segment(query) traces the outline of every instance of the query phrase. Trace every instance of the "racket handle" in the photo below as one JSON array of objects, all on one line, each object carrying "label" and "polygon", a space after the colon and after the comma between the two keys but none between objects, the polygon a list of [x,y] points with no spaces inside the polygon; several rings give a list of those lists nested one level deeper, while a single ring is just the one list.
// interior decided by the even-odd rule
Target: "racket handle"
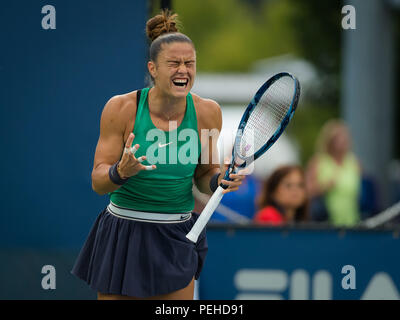
[{"label": "racket handle", "polygon": [[195,243],[196,243],[200,234],[205,227],[207,223],[211,217],[213,213],[219,204],[223,196],[223,193],[221,193],[225,190],[220,186],[219,186],[214,193],[208,202],[206,206],[195,223],[190,231],[186,236],[189,240]]}]

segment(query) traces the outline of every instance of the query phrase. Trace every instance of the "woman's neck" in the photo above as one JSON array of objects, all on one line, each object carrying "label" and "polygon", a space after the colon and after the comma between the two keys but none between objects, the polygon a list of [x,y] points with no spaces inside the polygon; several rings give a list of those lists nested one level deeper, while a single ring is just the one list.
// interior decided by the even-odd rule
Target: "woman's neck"
[{"label": "woman's neck", "polygon": [[289,222],[295,220],[296,210],[295,208],[283,206],[284,205],[279,204],[275,201],[273,201],[270,205],[274,206],[280,213],[284,216],[285,220]]},{"label": "woman's neck", "polygon": [[296,209],[290,208],[284,208],[286,221],[291,222],[295,220]]},{"label": "woman's neck", "polygon": [[346,155],[346,153],[341,153],[337,154],[339,153],[333,154],[331,152],[331,156],[335,161],[336,163],[341,164],[342,164]]},{"label": "woman's neck", "polygon": [[185,112],[186,108],[186,97],[182,97],[178,98],[173,97],[164,93],[156,87],[152,87],[149,91],[148,95],[149,107],[152,113],[167,119],[174,117],[181,114]]}]

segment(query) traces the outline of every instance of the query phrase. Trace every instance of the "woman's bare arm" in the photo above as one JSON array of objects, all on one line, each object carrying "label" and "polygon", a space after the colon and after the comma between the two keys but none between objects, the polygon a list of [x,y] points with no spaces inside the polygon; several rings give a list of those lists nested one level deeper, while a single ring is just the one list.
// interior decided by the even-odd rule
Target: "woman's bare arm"
[{"label": "woman's bare arm", "polygon": [[[92,174],[92,187],[94,191],[101,195],[111,192],[119,188],[121,186],[112,182],[109,177],[109,171],[110,167],[120,160],[117,170],[121,178],[127,178],[136,174],[140,171],[146,169],[135,157],[132,153],[124,153],[124,148],[130,149],[134,138],[133,131],[133,123],[129,123],[136,115],[136,93],[122,96],[116,96],[110,99],[105,106],[101,117],[100,130],[100,135],[96,149]],[[137,150],[140,146],[135,145]],[[146,159],[143,155],[142,160]],[[156,166],[152,166],[154,170]]]},{"label": "woman's bare arm", "polygon": [[[215,163],[219,158],[217,144],[218,137],[222,127],[222,115],[220,107],[215,101],[209,100],[203,100],[203,113],[200,118],[204,124],[202,127],[209,131],[210,135],[206,140],[206,142],[203,148],[202,152],[206,152],[208,156],[208,161],[204,161],[207,163],[199,163],[196,169],[194,178],[196,185],[200,192],[208,194],[212,194],[212,190],[210,188],[210,181],[213,176],[218,173],[222,173],[218,178],[218,186],[221,182],[228,186],[224,193],[232,192],[237,190],[245,176],[237,174],[231,174],[230,181],[223,180],[223,176],[228,167],[229,166],[224,164],[221,171],[219,163]],[[202,155],[201,160],[206,160]]]},{"label": "woman's bare arm", "polygon": [[[197,166],[194,177],[196,185],[200,192],[208,194],[212,194],[209,184],[211,177],[220,171],[219,163],[215,163],[217,159],[219,159],[217,146],[217,142],[222,126],[222,115],[221,110],[218,104],[211,100],[203,100],[201,109],[197,111],[202,113],[199,117],[201,122],[199,129],[201,128],[202,132],[198,132],[204,140],[202,148],[202,155],[200,159],[200,162]],[[210,136],[206,136],[207,132]]]},{"label": "woman's bare arm", "polygon": [[119,96],[115,96],[108,101],[104,108],[101,116],[100,129],[100,134],[96,148],[92,173],[92,187],[95,192],[102,195],[115,190],[120,187],[111,182],[108,172],[110,167],[119,160],[120,160],[124,145],[124,133],[126,125],[121,115],[121,112],[124,106],[124,99]]}]

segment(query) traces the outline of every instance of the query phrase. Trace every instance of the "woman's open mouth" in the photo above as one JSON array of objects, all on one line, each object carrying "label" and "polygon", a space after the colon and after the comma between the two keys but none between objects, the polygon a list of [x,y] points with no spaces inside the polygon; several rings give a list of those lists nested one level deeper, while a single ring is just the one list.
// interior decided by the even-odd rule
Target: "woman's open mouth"
[{"label": "woman's open mouth", "polygon": [[172,81],[174,85],[174,86],[184,88],[186,87],[188,83],[188,79],[186,78],[175,78],[177,79],[173,79]]}]

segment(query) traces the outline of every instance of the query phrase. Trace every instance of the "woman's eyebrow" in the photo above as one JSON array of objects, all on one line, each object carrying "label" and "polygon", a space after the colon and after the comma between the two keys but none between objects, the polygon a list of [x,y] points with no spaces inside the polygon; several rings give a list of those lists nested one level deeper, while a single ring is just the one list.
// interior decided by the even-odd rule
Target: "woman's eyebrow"
[{"label": "woman's eyebrow", "polygon": [[167,58],[166,61],[169,62],[181,62],[183,60],[185,62],[195,62],[195,59],[191,58],[184,59],[174,58]]}]

